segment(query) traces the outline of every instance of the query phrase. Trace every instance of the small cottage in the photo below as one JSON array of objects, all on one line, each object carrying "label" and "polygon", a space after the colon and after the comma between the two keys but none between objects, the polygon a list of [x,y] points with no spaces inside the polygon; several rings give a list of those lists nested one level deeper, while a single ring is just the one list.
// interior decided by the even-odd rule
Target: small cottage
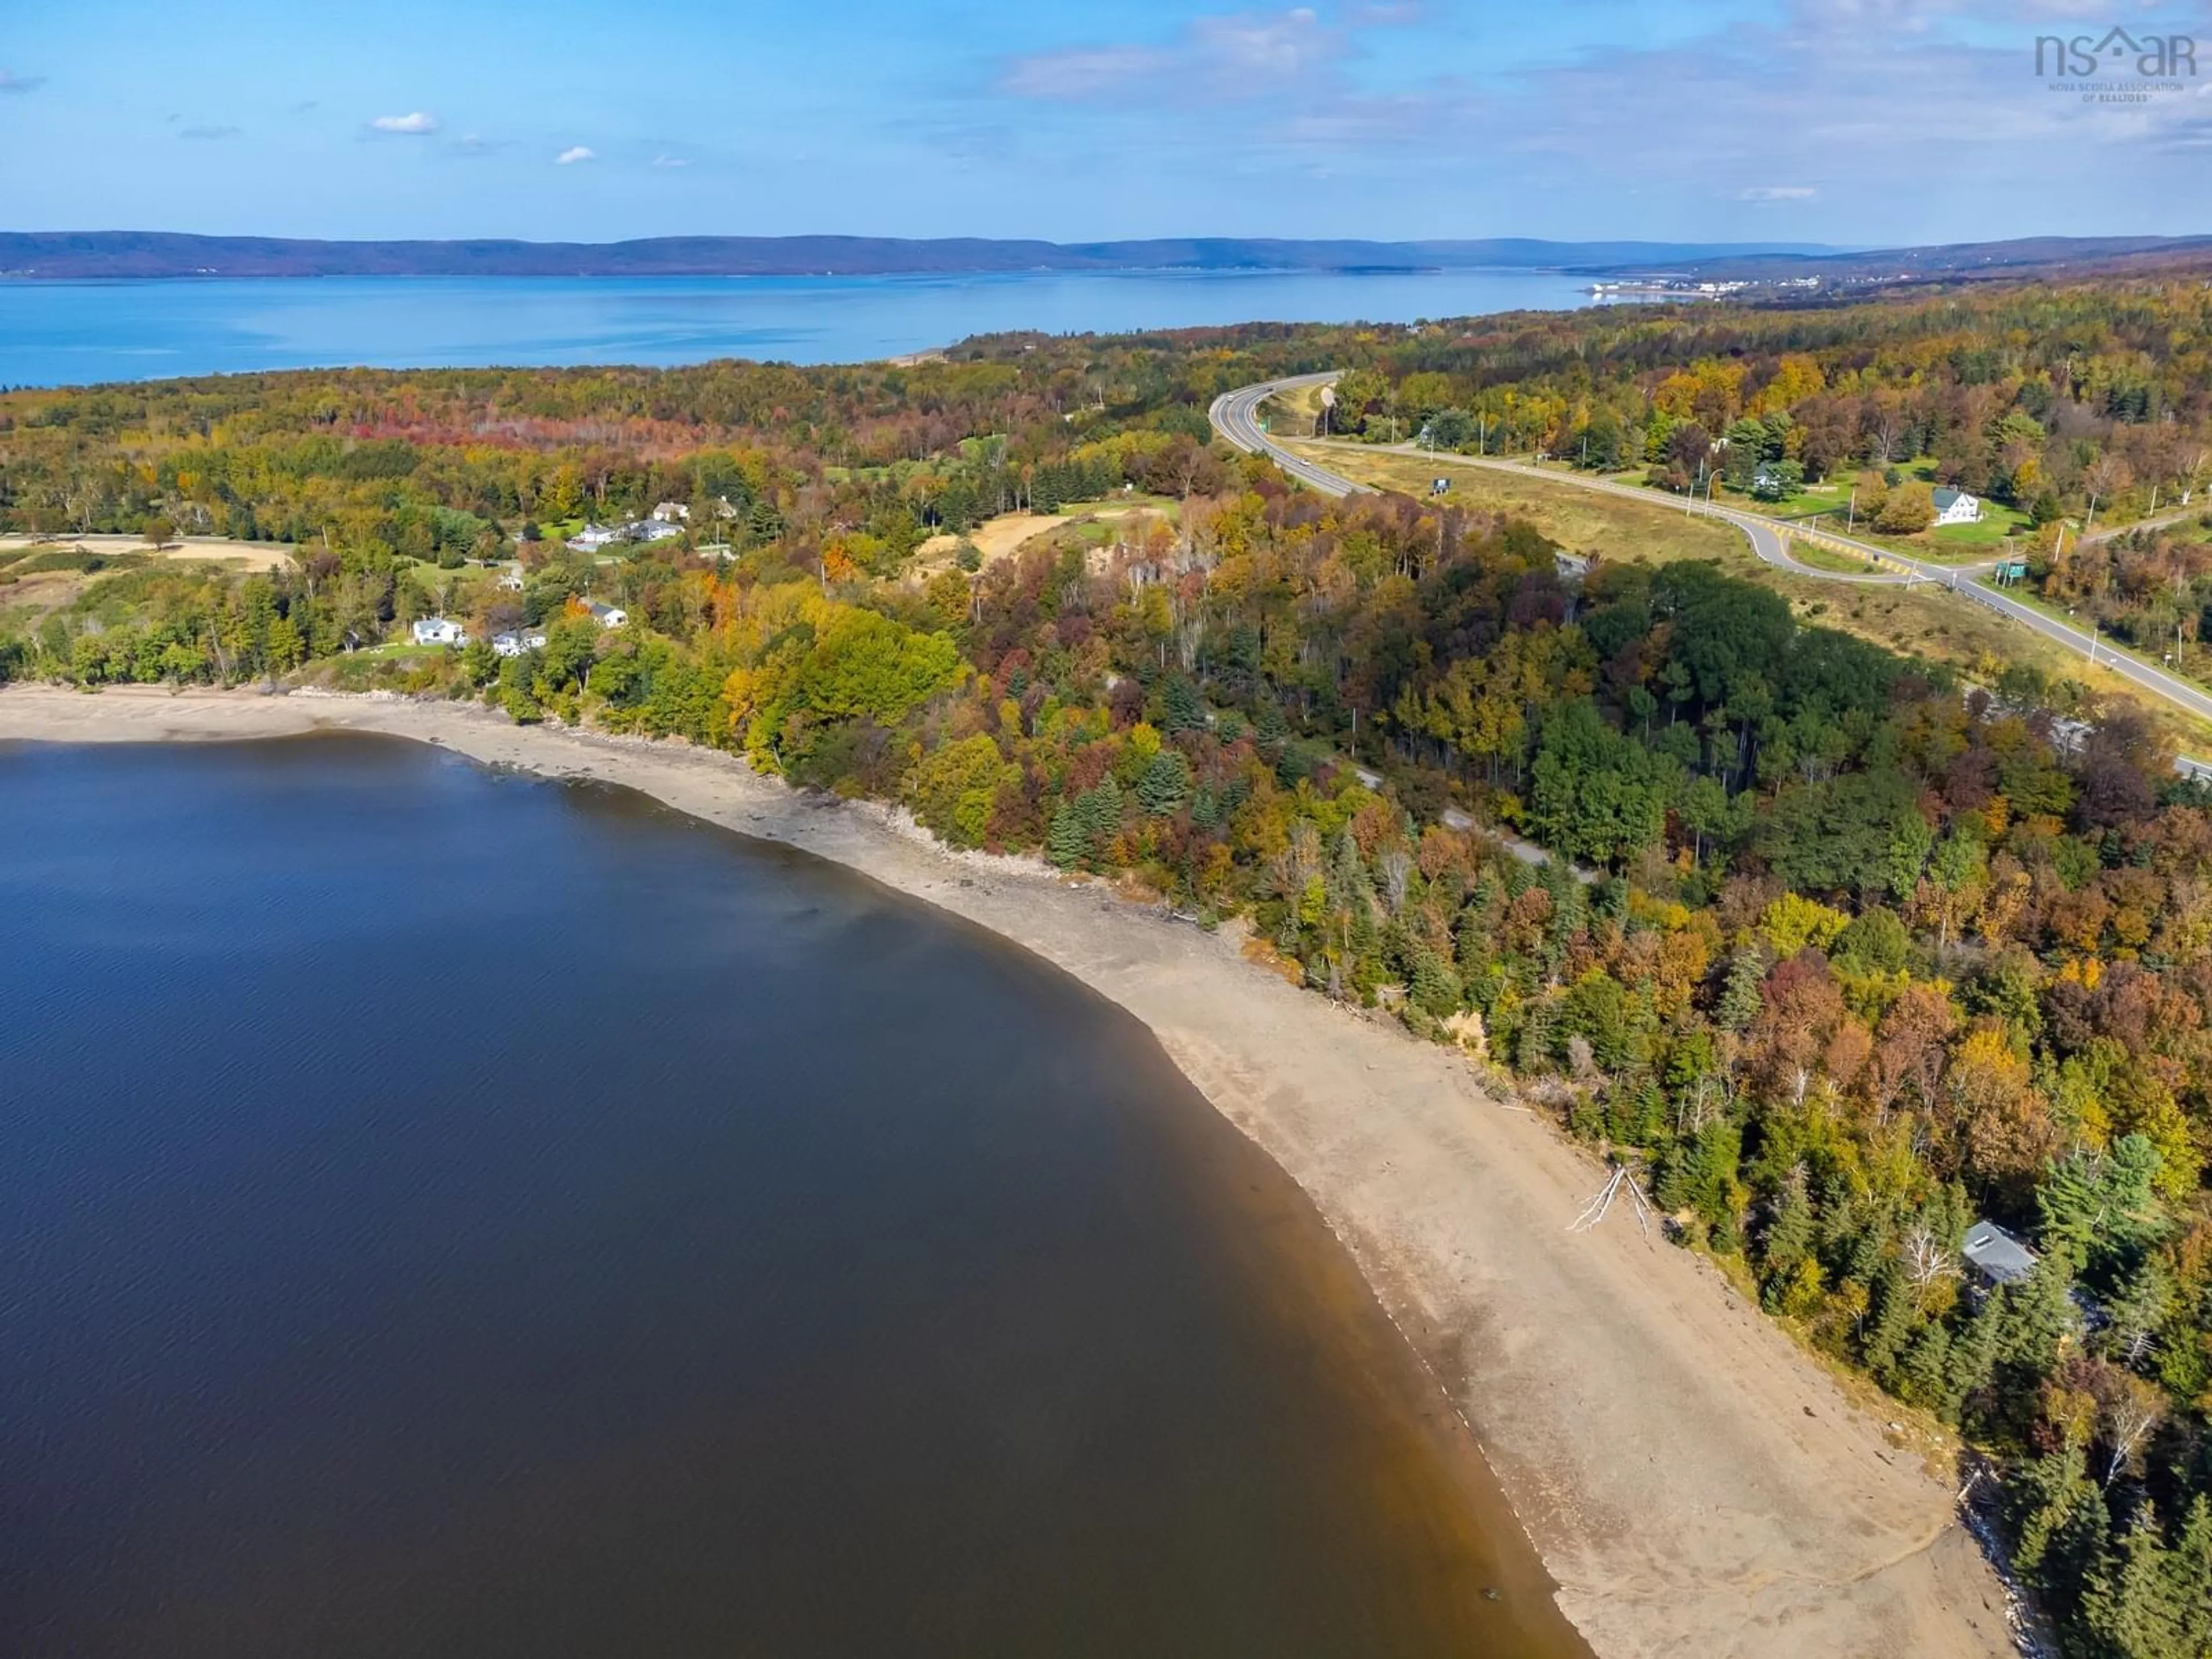
[{"label": "small cottage", "polygon": [[413,643],[417,646],[462,646],[468,642],[468,635],[461,624],[443,617],[420,618],[412,623],[411,632]]},{"label": "small cottage", "polygon": [[602,629],[613,629],[625,625],[628,619],[626,611],[620,608],[595,602],[588,602],[586,608],[592,617]]},{"label": "small cottage", "polygon": [[2036,1266],[2037,1256],[2016,1237],[1992,1221],[1977,1221],[1966,1233],[1960,1253],[1987,1284],[1995,1286],[2016,1282],[2027,1277]]}]

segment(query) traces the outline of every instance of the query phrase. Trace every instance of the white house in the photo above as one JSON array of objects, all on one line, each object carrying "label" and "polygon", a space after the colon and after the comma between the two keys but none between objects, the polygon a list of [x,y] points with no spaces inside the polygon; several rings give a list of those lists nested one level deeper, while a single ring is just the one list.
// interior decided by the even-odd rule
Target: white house
[{"label": "white house", "polygon": [[688,521],[690,509],[688,505],[671,501],[659,502],[653,508],[650,517],[653,521],[664,524],[672,524]]},{"label": "white house", "polygon": [[659,520],[656,517],[635,522],[624,527],[624,534],[634,542],[649,544],[681,536],[684,528],[679,524]]},{"label": "white house", "polygon": [[569,549],[578,551],[595,551],[621,538],[622,531],[588,523],[578,534],[568,538],[566,544]]},{"label": "white house", "polygon": [[497,579],[496,585],[501,590],[517,592],[522,592],[525,584],[522,567],[518,563],[507,565]]},{"label": "white house", "polygon": [[417,646],[463,646],[468,642],[468,635],[459,623],[443,617],[431,617],[416,620],[412,625],[412,641]]},{"label": "white house", "polygon": [[530,650],[544,648],[547,640],[546,631],[542,625],[532,625],[496,634],[492,641],[494,652],[500,657],[517,657]]},{"label": "white house", "polygon": [[625,625],[628,619],[626,611],[619,608],[595,602],[586,602],[586,611],[602,629],[612,629]]},{"label": "white house", "polygon": [[1938,526],[1979,522],[1983,516],[1983,505],[1980,499],[1969,493],[1945,486],[1933,490],[1932,498],[1936,515],[1934,522]]}]

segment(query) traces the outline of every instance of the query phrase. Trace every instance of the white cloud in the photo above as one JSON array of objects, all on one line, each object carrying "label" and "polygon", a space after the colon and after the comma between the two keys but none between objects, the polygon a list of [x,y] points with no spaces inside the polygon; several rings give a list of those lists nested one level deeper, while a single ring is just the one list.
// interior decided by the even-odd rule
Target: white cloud
[{"label": "white cloud", "polygon": [[1134,46],[1070,48],[1035,54],[1014,60],[1000,81],[1001,89],[1016,96],[1054,101],[1083,101],[1117,93],[1150,76],[1162,74],[1172,67],[1172,55],[1164,50]]},{"label": "white cloud", "polygon": [[1738,193],[1737,199],[1747,203],[1769,203],[1808,201],[1817,198],[1819,192],[1816,187],[1802,185],[1766,185],[1747,187]]},{"label": "white cloud", "polygon": [[594,151],[588,147],[579,145],[563,150],[555,158],[556,165],[568,166],[597,159]]},{"label": "white cloud", "polygon": [[1121,43],[1065,48],[1017,58],[1006,64],[999,89],[1014,96],[1054,102],[1087,102],[1133,97],[1162,101],[1203,99],[1225,102],[1287,95],[1331,78],[1352,49],[1346,30],[1323,23],[1310,7],[1277,12],[1249,12],[1195,18],[1177,39],[1164,44]]},{"label": "white cloud", "polygon": [[690,163],[685,158],[661,155],[655,156],[651,165],[656,168],[667,169],[679,169],[688,167]]},{"label": "white cloud", "polygon": [[43,76],[26,76],[0,67],[0,94],[23,94],[34,91],[46,83],[46,77]]},{"label": "white cloud", "polygon": [[368,125],[374,131],[382,133],[405,136],[425,136],[435,133],[440,126],[435,116],[418,111],[404,114],[380,116],[373,118]]}]

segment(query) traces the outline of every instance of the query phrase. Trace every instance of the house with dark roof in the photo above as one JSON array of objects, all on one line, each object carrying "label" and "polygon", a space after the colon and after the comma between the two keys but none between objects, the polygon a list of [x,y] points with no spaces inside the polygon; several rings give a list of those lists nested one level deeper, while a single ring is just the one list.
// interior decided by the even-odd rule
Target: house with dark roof
[{"label": "house with dark roof", "polygon": [[2037,1257],[2024,1243],[1997,1224],[1983,1219],[1967,1229],[1960,1253],[1988,1284],[1996,1286],[2016,1282],[2027,1277],[2036,1266]]},{"label": "house with dark roof", "polygon": [[1983,516],[1983,504],[1979,498],[1962,490],[1948,487],[1941,487],[1932,491],[1932,500],[1936,513],[1935,523],[1939,526],[1978,522]]}]

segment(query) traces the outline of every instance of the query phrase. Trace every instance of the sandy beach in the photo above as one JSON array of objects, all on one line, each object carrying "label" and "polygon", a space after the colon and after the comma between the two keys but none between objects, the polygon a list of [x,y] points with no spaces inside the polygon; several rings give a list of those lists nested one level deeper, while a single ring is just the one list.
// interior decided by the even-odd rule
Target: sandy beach
[{"label": "sandy beach", "polygon": [[112,690],[95,696],[28,685],[0,690],[0,741],[216,741],[343,730],[411,738],[487,763],[627,785],[697,817],[829,858],[1004,936],[1059,966],[1136,1016],[1217,1108],[1267,1151],[1311,1197],[1465,1419],[1559,1588],[1559,1604],[1602,1659],[1790,1656],[1792,1659],[1961,1659],[2011,1652],[2001,1586],[1953,1515],[1950,1469],[1886,1422],[1902,1414],[1870,1397],[1864,1409],[1698,1257],[1644,1237],[1624,1213],[1590,1233],[1566,1230],[1603,1177],[1596,1164],[1528,1110],[1488,1093],[1464,1060],[1293,988],[1243,957],[1230,931],[1210,935],[1028,861],[947,853],[884,809],[802,795],[720,753],[513,724],[475,706],[322,696]]}]

